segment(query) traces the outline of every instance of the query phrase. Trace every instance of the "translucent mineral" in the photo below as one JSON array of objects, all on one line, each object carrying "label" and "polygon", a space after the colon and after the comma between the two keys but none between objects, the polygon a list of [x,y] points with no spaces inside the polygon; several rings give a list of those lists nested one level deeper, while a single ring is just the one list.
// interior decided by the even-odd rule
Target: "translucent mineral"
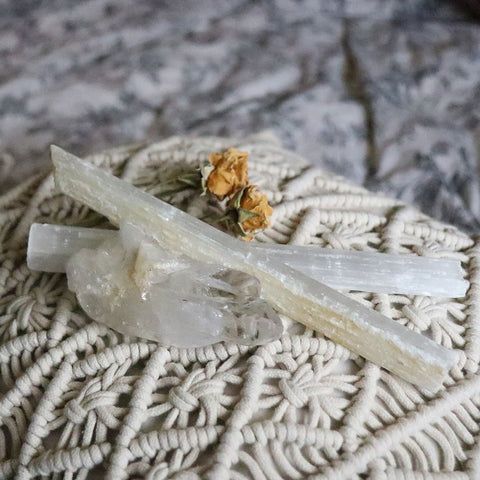
[{"label": "translucent mineral", "polygon": [[58,225],[33,223],[30,229],[27,254],[27,262],[30,269],[35,270],[49,272],[65,272],[66,265],[71,256],[83,248],[90,249],[96,249],[101,243],[110,238],[117,238],[119,231],[101,229],[74,227]]},{"label": "translucent mineral", "polygon": [[177,254],[145,239],[132,240],[133,226],[127,225],[121,230],[129,230],[128,234],[107,239],[94,249],[82,248],[67,261],[66,268],[69,289],[75,292],[81,306],[90,317],[122,333],[154,340],[166,345],[181,347],[198,347],[222,341],[231,341],[248,345],[256,345],[271,341],[279,337],[283,329],[281,321],[269,304],[260,298],[261,286],[256,278],[246,273],[221,266],[196,261],[189,257]]},{"label": "translucent mineral", "polygon": [[[243,245],[232,237],[92,165],[64,151],[58,147],[52,146],[51,150],[56,183],[60,190],[105,216],[116,226],[127,223],[134,224],[162,247],[177,254],[193,258],[197,261],[219,265],[226,269],[239,270],[259,279],[263,296],[276,310],[305,325],[324,334],[340,344],[409,381],[432,390],[438,389],[449,370],[456,361],[456,354],[429,339],[404,327],[381,314],[358,303],[335,290],[291,268],[275,257],[260,254],[247,244]],[[137,329],[142,330],[141,324]]]},{"label": "translucent mineral", "polygon": [[434,258],[416,256],[354,251],[342,251],[311,246],[275,245],[257,243],[255,247],[263,255],[267,254],[276,257],[293,268],[316,280],[324,282],[331,287],[342,290],[356,290],[379,293],[437,296],[453,298],[465,296],[469,283],[464,277],[464,272],[459,261],[454,259]]},{"label": "translucent mineral", "polygon": [[[459,261],[452,259],[447,259],[365,252],[335,250],[316,247],[251,243],[249,247],[265,256],[271,256],[314,279],[322,281],[329,286],[341,290],[356,290],[380,293],[440,296],[453,298],[465,296],[469,282],[463,278],[464,274]],[[32,224],[29,237],[28,256],[28,264],[33,270],[64,272],[67,260],[81,248],[95,248],[106,239],[118,234],[111,230],[41,224]]]}]

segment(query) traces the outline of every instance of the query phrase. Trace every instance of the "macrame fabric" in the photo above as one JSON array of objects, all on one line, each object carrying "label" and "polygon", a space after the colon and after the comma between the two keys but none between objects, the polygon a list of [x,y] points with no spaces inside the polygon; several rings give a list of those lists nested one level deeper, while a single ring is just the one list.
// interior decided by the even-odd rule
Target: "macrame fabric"
[{"label": "macrame fabric", "polygon": [[29,271],[25,256],[29,228],[32,222],[109,227],[105,218],[55,191],[52,174],[31,178],[0,198],[0,366],[2,394],[0,398],[0,479],[86,479],[265,480],[294,479],[339,480],[457,480],[480,479],[480,375],[480,248],[477,241],[452,227],[433,220],[398,201],[364,189],[309,165],[294,153],[284,150],[275,139],[260,135],[244,139],[200,138],[171,138],[156,144],[119,148],[88,157],[90,161],[155,195],[160,195],[194,215],[208,219],[209,201],[191,189],[167,193],[165,181],[174,172],[197,165],[211,153],[233,146],[249,151],[249,176],[275,207],[272,227],[257,237],[256,241],[316,245],[320,247],[461,259],[472,286],[463,299],[346,292],[362,303],[458,352],[458,361],[440,392],[433,394],[405,382],[321,335],[283,317],[287,332],[277,341],[254,349],[227,343],[192,349],[170,348],[136,338],[127,338],[89,319],[79,308],[64,275]]}]

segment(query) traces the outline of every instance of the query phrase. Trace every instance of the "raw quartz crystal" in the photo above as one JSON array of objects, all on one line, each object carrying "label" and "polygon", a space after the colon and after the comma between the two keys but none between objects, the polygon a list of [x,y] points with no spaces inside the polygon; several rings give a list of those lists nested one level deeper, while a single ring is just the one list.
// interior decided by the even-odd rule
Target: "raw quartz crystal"
[{"label": "raw quartz crystal", "polygon": [[131,222],[163,247],[181,255],[192,257],[199,261],[221,265],[225,268],[242,271],[255,277],[260,281],[263,298],[279,311],[313,329],[318,330],[340,344],[413,383],[432,390],[437,390],[456,360],[454,353],[423,336],[364,306],[319,282],[314,280],[273,258],[257,254],[246,243],[241,245],[239,241],[193,217],[90,164],[83,161],[53,145],[51,149],[56,183],[60,190],[107,217],[115,226]]},{"label": "raw quartz crystal", "polygon": [[256,345],[271,341],[279,337],[283,329],[281,320],[269,304],[260,298],[260,282],[250,274],[212,264],[207,264],[162,248],[129,223],[121,227],[121,235],[108,238],[95,249],[83,248],[73,255],[66,264],[69,289],[75,292],[81,306],[90,317],[124,334],[143,337],[167,345],[181,347],[198,347],[221,341],[231,341],[247,345]]},{"label": "raw quartz crystal", "polygon": [[[459,261],[452,259],[434,258],[366,252],[337,250],[308,246],[251,243],[250,248],[264,256],[270,256],[315,279],[339,290],[356,290],[379,293],[439,296],[452,298],[465,296],[469,282],[463,278],[464,274]],[[31,224],[28,249],[28,265],[35,270],[55,272],[65,272],[65,266],[70,257],[82,248],[96,248],[106,239],[116,237],[119,233],[111,230],[44,224]]]}]

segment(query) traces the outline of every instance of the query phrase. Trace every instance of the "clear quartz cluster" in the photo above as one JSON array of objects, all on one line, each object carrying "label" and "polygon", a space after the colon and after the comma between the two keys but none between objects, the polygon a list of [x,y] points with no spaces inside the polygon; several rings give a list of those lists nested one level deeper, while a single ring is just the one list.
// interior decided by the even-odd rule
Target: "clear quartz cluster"
[{"label": "clear quartz cluster", "polygon": [[108,238],[95,249],[82,248],[65,263],[69,289],[75,292],[81,306],[90,317],[122,333],[154,340],[166,345],[181,347],[198,347],[221,341],[231,341],[242,344],[253,345],[269,342],[279,337],[283,329],[281,320],[269,304],[260,298],[261,289],[259,281],[252,275],[236,270],[196,261],[184,255],[179,255],[162,247],[147,238],[130,223],[121,227],[121,235]]},{"label": "clear quartz cluster", "polygon": [[[391,319],[361,304],[320,282],[292,268],[273,255],[265,255],[252,249],[249,245],[230,236],[90,164],[83,161],[53,145],[51,149],[56,184],[60,190],[105,216],[117,227],[130,222],[162,247],[180,256],[185,256],[198,262],[221,266],[222,271],[240,271],[259,280],[262,290],[262,297],[278,311],[303,324],[326,335],[333,340],[407,380],[430,390],[438,389],[457,359],[456,354],[429,339],[402,326]],[[236,285],[239,277],[227,280],[223,274],[212,274],[212,279]],[[143,335],[143,323],[137,327],[139,335]],[[188,335],[186,326],[182,325],[182,335]],[[202,288],[216,288],[203,284]],[[133,279],[138,290],[138,280]],[[139,276],[145,279],[146,272]],[[82,288],[87,288],[88,284],[82,284]],[[228,325],[225,331],[230,332]]]}]

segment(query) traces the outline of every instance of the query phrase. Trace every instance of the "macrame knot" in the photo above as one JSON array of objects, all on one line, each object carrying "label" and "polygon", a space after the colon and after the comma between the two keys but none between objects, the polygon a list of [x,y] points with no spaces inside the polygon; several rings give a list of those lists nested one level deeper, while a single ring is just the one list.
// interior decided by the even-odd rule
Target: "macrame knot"
[{"label": "macrame knot", "polygon": [[405,305],[402,309],[402,313],[413,323],[422,331],[427,330],[431,323],[431,318],[424,312],[420,309],[412,305]]},{"label": "macrame knot", "polygon": [[175,387],[170,390],[169,395],[169,400],[173,407],[186,412],[191,412],[196,409],[199,405],[199,400],[193,395],[181,387]]},{"label": "macrame knot", "polygon": [[349,250],[351,246],[347,238],[338,234],[334,232],[326,232],[322,234],[322,238],[327,244],[331,245],[334,249],[338,249]]},{"label": "macrame knot", "polygon": [[72,399],[65,405],[64,412],[65,416],[67,417],[69,421],[75,424],[81,424],[84,420],[88,413],[83,407],[77,399]]},{"label": "macrame knot", "polygon": [[285,379],[281,379],[279,383],[279,388],[287,400],[293,405],[298,408],[302,408],[308,401],[308,395],[297,385],[293,382],[289,380]]},{"label": "macrame knot", "polygon": [[[331,341],[315,336],[310,328],[288,331],[280,339],[257,349],[223,342],[206,347],[165,349],[147,341],[120,336],[103,325],[90,322],[68,290],[64,275],[30,272],[23,257],[28,228],[33,219],[62,224],[102,226],[101,217],[53,190],[53,178],[33,178],[0,199],[0,354],[3,389],[0,399],[0,420],[5,427],[0,439],[0,478],[92,478],[99,470],[108,470],[108,479],[182,480],[271,479],[289,478],[356,479],[365,476],[372,480],[480,479],[479,417],[480,410],[480,241],[401,206],[397,201],[373,194],[317,169],[305,168],[301,158],[263,139],[240,141],[178,137],[142,148],[138,145],[96,155],[89,160],[154,194],[166,192],[163,180],[208,160],[209,153],[223,151],[234,145],[251,152],[250,183],[260,185],[276,205],[273,226],[258,237],[263,242],[302,244],[373,251],[377,249],[408,256],[412,254],[461,259],[472,287],[464,299],[431,298],[422,296],[352,293],[354,298],[394,318],[398,323],[432,332],[437,340],[456,350],[459,358],[444,388],[436,397],[404,382]],[[167,196],[199,218],[213,214],[210,205],[187,189]]]},{"label": "macrame knot", "polygon": [[419,244],[412,246],[412,251],[416,253],[421,256],[432,257],[436,257],[436,258],[440,257],[443,252],[445,252],[445,249],[442,249],[441,245],[436,242],[431,241],[427,242],[421,242],[419,239]]},{"label": "macrame knot", "polygon": [[37,300],[29,294],[18,296],[15,300],[11,302],[7,309],[7,312],[13,314],[21,312],[23,309],[27,308],[31,309],[31,308],[36,301]]},{"label": "macrame knot", "polygon": [[168,465],[165,461],[161,463],[153,466],[153,467],[148,473],[145,478],[145,480],[163,480],[167,478],[168,476],[169,470]]},{"label": "macrame knot", "polygon": [[31,293],[29,294],[20,296],[15,300],[11,303],[7,310],[7,313],[16,315],[18,325],[20,329],[27,329],[30,322],[30,316],[32,311],[37,303],[37,298]]}]

